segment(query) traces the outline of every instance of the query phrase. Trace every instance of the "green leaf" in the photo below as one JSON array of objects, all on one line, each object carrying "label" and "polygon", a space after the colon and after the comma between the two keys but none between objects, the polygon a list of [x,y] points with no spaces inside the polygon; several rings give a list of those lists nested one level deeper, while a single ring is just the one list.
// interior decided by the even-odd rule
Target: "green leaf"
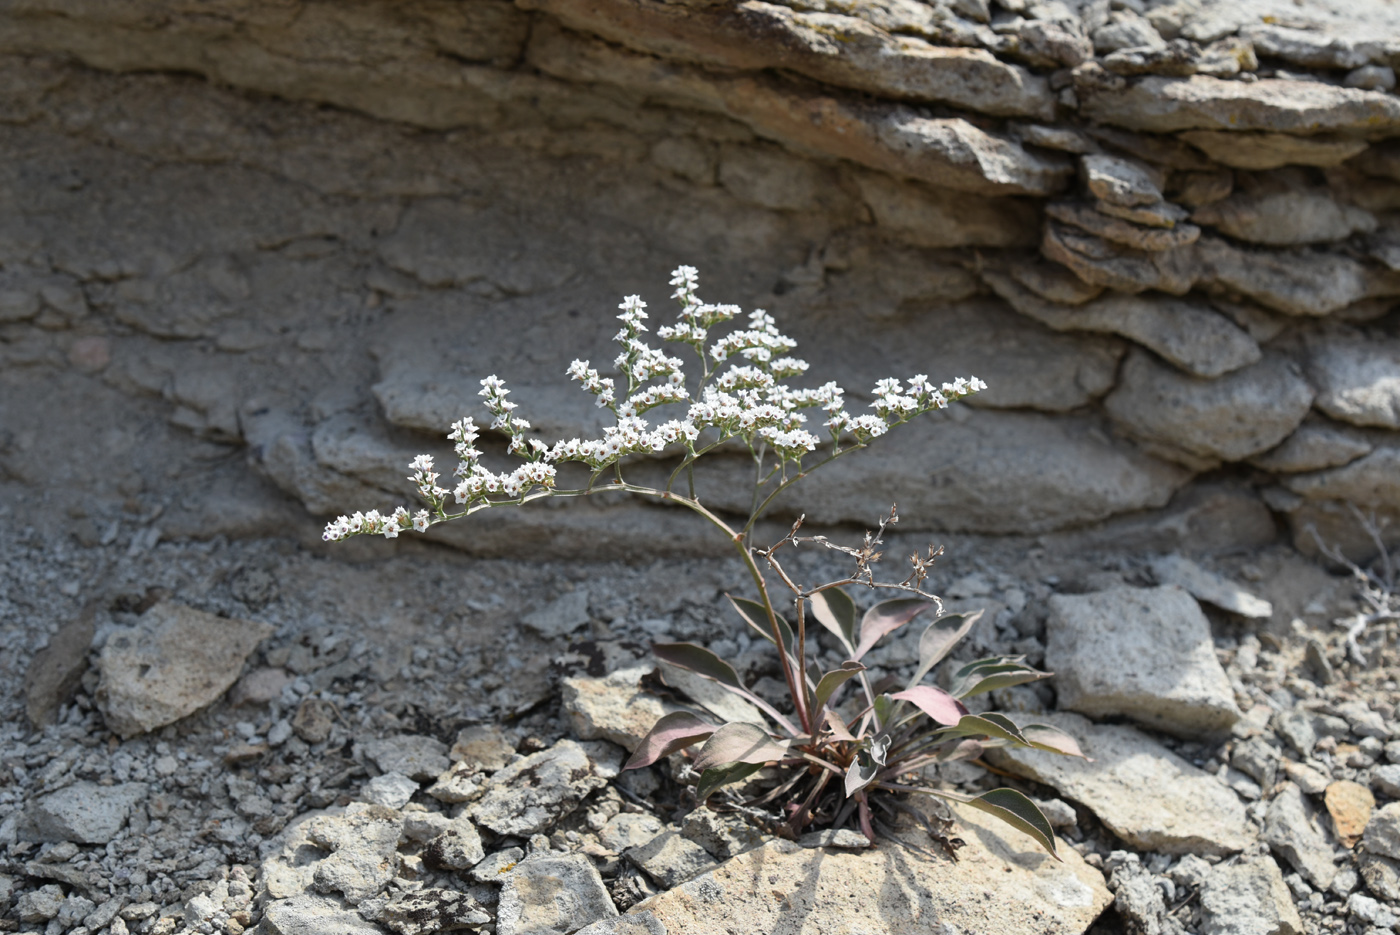
[{"label": "green leaf", "polygon": [[658,658],[681,668],[689,670],[747,694],[747,690],[744,686],[736,670],[712,651],[692,643],[684,642],[653,644],[653,653]]},{"label": "green leaf", "polygon": [[967,708],[949,693],[933,686],[920,685],[889,696],[895,699],[912,703],[931,719],[941,725],[950,726],[958,724],[961,718],[969,713]]},{"label": "green leaf", "polygon": [[647,766],[677,751],[708,738],[715,732],[716,728],[690,712],[678,711],[666,715],[659,719],[643,739],[624,766],[624,770],[635,769]]},{"label": "green leaf", "polygon": [[988,712],[982,715],[964,715],[957,724],[937,733],[941,736],[954,737],[989,737],[1024,746],[1030,745],[1017,726],[1003,715]]},{"label": "green leaf", "polygon": [[786,757],[790,743],[775,741],[765,728],[759,725],[739,722],[726,724],[717,729],[709,738],[696,756],[694,767],[702,771],[735,763],[761,764]]},{"label": "green leaf", "polygon": [[915,598],[902,598],[882,602],[869,609],[862,617],[860,632],[860,642],[852,658],[859,660],[884,636],[909,622],[925,610],[935,605],[931,602]]},{"label": "green leaf", "polygon": [[[745,598],[738,598],[725,594],[736,610],[749,626],[771,644],[773,640],[767,609],[761,603]],[[785,648],[790,656],[793,652],[795,637],[792,627],[780,613],[776,617]]]},{"label": "green leaf", "polygon": [[696,794],[700,804],[704,804],[711,794],[724,785],[742,781],[755,773],[762,768],[762,764],[736,763],[726,766],[714,768],[703,771],[697,785]]},{"label": "green leaf", "polygon": [[1064,755],[1078,757],[1091,761],[1083,752],[1076,738],[1063,731],[1048,725],[1040,724],[1028,724],[1020,728],[1021,732],[1032,747]]},{"label": "green leaf", "polygon": [[882,729],[887,726],[897,703],[887,694],[882,693],[875,698],[873,708],[876,723]]},{"label": "green leaf", "polygon": [[885,764],[886,755],[892,739],[888,734],[882,733],[873,740],[868,748],[863,747],[858,752],[845,777],[845,795],[849,797],[872,782]]},{"label": "green leaf", "polygon": [[942,616],[930,623],[920,638],[919,650],[920,664],[908,686],[912,687],[920,682],[928,672],[932,670],[970,630],[982,618],[983,610],[968,614],[954,614]]},{"label": "green leaf", "polygon": [[812,616],[824,627],[841,641],[848,653],[855,653],[856,606],[850,597],[840,588],[831,588],[811,595],[808,599]]},{"label": "green leaf", "polygon": [[814,710],[819,711],[827,702],[838,687],[845,682],[867,668],[863,664],[849,659],[839,667],[829,671],[822,676],[815,690],[815,697]]},{"label": "green leaf", "polygon": [[1014,660],[999,659],[981,661],[964,666],[955,676],[950,691],[961,699],[994,690],[1049,678],[1050,674],[1035,669],[1022,662]]},{"label": "green leaf", "polygon": [[1007,788],[989,791],[970,800],[966,804],[992,815],[1032,837],[1055,858],[1059,860],[1053,828],[1034,802],[1021,793]]}]

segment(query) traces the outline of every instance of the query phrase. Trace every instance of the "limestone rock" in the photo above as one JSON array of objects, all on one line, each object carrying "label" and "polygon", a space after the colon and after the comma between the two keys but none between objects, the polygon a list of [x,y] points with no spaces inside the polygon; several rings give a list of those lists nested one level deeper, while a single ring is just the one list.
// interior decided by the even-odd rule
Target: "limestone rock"
[{"label": "limestone rock", "polygon": [[470,870],[484,859],[485,853],[479,834],[474,826],[464,817],[459,816],[451,822],[448,828],[428,842],[423,854],[424,863],[430,867],[460,871]]},{"label": "limestone rock", "polygon": [[315,863],[312,879],[314,888],[324,893],[340,893],[352,905],[375,896],[387,886],[398,870],[398,846],[403,824],[401,813],[381,805],[351,803],[342,815],[320,814],[309,821],[305,829],[306,839],[330,854]]},{"label": "limestone rock", "polygon": [[1306,474],[1286,475],[1282,481],[1287,489],[1308,499],[1327,499],[1351,502],[1361,507],[1400,507],[1400,446],[1377,446],[1372,452],[1343,466]]},{"label": "limestone rock", "polygon": [[566,738],[547,749],[526,757],[497,772],[485,795],[471,806],[468,814],[477,823],[500,835],[526,836],[547,831],[558,820],[574,811],[584,798],[606,784],[582,746]]},{"label": "limestone rock", "polygon": [[1211,130],[1192,130],[1180,134],[1180,138],[1201,150],[1218,163],[1235,168],[1254,170],[1274,169],[1286,165],[1332,166],[1340,164],[1366,150],[1367,144],[1364,139],[1340,136],[1301,136],[1285,133],[1246,133]]},{"label": "limestone rock", "polygon": [[1081,304],[1068,306],[1046,301],[1001,273],[987,270],[982,273],[987,282],[1018,311],[1056,330],[1082,330],[1114,333],[1133,340],[1189,372],[1204,377],[1216,377],[1261,360],[1258,344],[1237,326],[1207,306],[1190,301],[1156,296],[1136,296],[1111,293]]},{"label": "limestone rock", "polygon": [[1342,240],[1354,234],[1374,231],[1377,225],[1375,216],[1364,209],[1340,203],[1326,190],[1293,190],[1239,193],[1194,210],[1191,217],[1196,223],[1212,227],[1234,238],[1253,243],[1276,245],[1292,245]]},{"label": "limestone rock", "polygon": [[99,657],[98,667],[101,679],[95,696],[108,727],[126,739],[178,720],[214,701],[237,680],[246,658],[274,629],[266,623],[220,617],[177,604],[162,602],[148,609],[134,628],[117,630],[108,636]]},{"label": "limestone rock", "polygon": [[559,638],[586,624],[590,619],[588,607],[589,596],[586,590],[581,589],[568,592],[527,614],[521,619],[521,623],[533,630],[546,639]]},{"label": "limestone rock", "polygon": [[127,821],[132,808],[146,796],[147,788],[144,783],[126,783],[104,786],[85,781],[80,781],[35,800],[24,812],[30,826],[26,839],[47,842],[72,842],[82,844],[107,844],[120,834]]},{"label": "limestone rock", "polygon": [[[890,935],[910,935],[943,926],[958,931],[1081,933],[1112,899],[1099,873],[1083,863],[1077,852],[1061,846],[1062,864],[1038,849],[1031,839],[984,814],[962,806],[952,806],[965,845],[956,863],[939,861],[935,873],[915,872],[889,841],[865,851],[807,850],[791,842],[774,841],[734,858],[682,885],[639,904],[633,912],[650,911],[668,931],[707,935],[729,931],[781,931],[796,911],[807,929],[825,932],[854,931],[859,919]],[[924,839],[912,832],[903,832],[918,843]]]},{"label": "limestone rock", "polygon": [[1201,890],[1202,930],[1205,935],[1304,935],[1305,929],[1290,892],[1276,863],[1269,856],[1258,856],[1213,869]]},{"label": "limestone rock", "polygon": [[270,935],[353,935],[382,935],[382,930],[376,925],[361,918],[358,913],[344,908],[337,900],[313,894],[302,894],[286,899],[273,901],[264,909],[262,925]]},{"label": "limestone rock", "polygon": [[[1076,736],[1092,763],[1035,750],[1009,749],[989,751],[989,762],[1054,788],[1064,796],[1089,808],[1112,832],[1137,849],[1173,853],[1229,854],[1242,850],[1250,841],[1243,806],[1237,796],[1214,776],[1201,771],[1135,728],[1118,725],[1096,725],[1077,715],[1057,712],[1037,719]],[[1155,790],[1152,796],[1142,795],[1143,789]]]},{"label": "limestone rock", "polygon": [[682,834],[702,847],[712,856],[722,861],[759,846],[769,837],[737,815],[716,813],[705,806],[691,811],[686,817],[682,827]]},{"label": "limestone rock", "polygon": [[1345,465],[1371,452],[1375,447],[1364,435],[1351,429],[1324,421],[1309,420],[1277,447],[1249,459],[1250,463],[1263,469],[1283,473],[1298,473]]},{"label": "limestone rock", "polygon": [[1195,598],[1239,616],[1255,619],[1269,619],[1274,611],[1271,604],[1221,576],[1208,571],[1184,556],[1174,554],[1152,560],[1150,567],[1159,584],[1180,586]]},{"label": "limestone rock", "polygon": [[88,652],[95,634],[93,608],[89,607],[77,616],[61,625],[57,633],[51,636],[46,647],[35,653],[25,673],[24,684],[26,715],[34,727],[43,728],[53,721],[60,707],[69,701],[87,668]]},{"label": "limestone rock", "polygon": [[1086,185],[1095,196],[1111,204],[1129,207],[1154,204],[1163,201],[1159,180],[1148,167],[1124,158],[1103,154],[1089,154],[1081,157],[1080,164]]},{"label": "limestone rock", "polygon": [[432,737],[419,734],[401,734],[388,737],[364,740],[356,744],[357,754],[372,761],[382,772],[399,774],[420,782],[432,781],[450,766],[446,745]]},{"label": "limestone rock", "polygon": [[1028,203],[1012,199],[989,199],[961,192],[942,190],[912,183],[902,183],[883,174],[863,172],[854,177],[862,196],[879,226],[903,235],[909,242],[926,247],[984,246],[993,247],[1034,246],[1036,218]]},{"label": "limestone rock", "polygon": [[1330,131],[1393,132],[1400,129],[1400,103],[1382,92],[1362,91],[1312,82],[1278,79],[1264,79],[1248,83],[1197,75],[1188,78],[1146,77],[1120,87],[1079,85],[1080,114],[1088,119],[1135,130],[1163,133],[1194,129],[1296,133],[1304,135]]},{"label": "limestone rock", "polygon": [[485,724],[463,728],[458,734],[449,752],[449,758],[455,763],[461,763],[472,769],[490,772],[502,769],[517,753],[496,724]]},{"label": "limestone rock", "polygon": [[1057,595],[1050,597],[1045,656],[1046,667],[1055,672],[1059,707],[1095,716],[1124,715],[1156,728],[1187,737],[1226,731],[1240,716],[1229,681],[1215,656],[1209,623],[1188,591],[1173,585],[1150,589],[1122,588],[1085,595]]},{"label": "limestone rock", "polygon": [[1255,364],[1210,381],[1190,377],[1155,361],[1140,351],[1130,354],[1124,366],[1118,388],[1105,399],[1105,409],[1120,427],[1137,438],[1165,446],[1159,449],[1170,457],[1173,448],[1185,454],[1187,463],[1217,460],[1238,461],[1276,446],[1300,425],[1312,404],[1313,392],[1286,358],[1272,355]]},{"label": "limestone rock", "polygon": [[1364,830],[1375,809],[1375,798],[1367,787],[1352,781],[1340,780],[1329,784],[1325,792],[1324,801],[1333,823],[1333,831],[1342,846],[1351,849],[1361,838]]},{"label": "limestone rock", "polygon": [[1394,860],[1400,860],[1400,803],[1393,802],[1381,808],[1374,813],[1364,830],[1362,842],[1363,849],[1369,853]]},{"label": "limestone rock", "polygon": [[364,785],[361,795],[364,801],[394,809],[399,809],[406,805],[419,788],[419,784],[401,773],[391,772],[374,777]]},{"label": "limestone rock", "polygon": [[675,831],[667,831],[653,838],[646,843],[627,850],[624,856],[662,887],[670,889],[716,866],[716,862],[705,849]]},{"label": "limestone rock", "polygon": [[479,928],[491,922],[491,914],[471,896],[465,893],[441,888],[428,888],[402,895],[385,905],[377,919],[399,935],[433,935],[437,933]]},{"label": "limestone rock", "polygon": [[663,832],[663,825],[658,819],[649,814],[623,812],[610,819],[598,833],[600,842],[615,853],[621,853],[626,850],[644,845]]},{"label": "limestone rock", "polygon": [[1195,262],[1200,264],[1200,279],[1220,284],[1248,296],[1268,308],[1289,315],[1322,316],[1334,313],[1374,294],[1380,287],[1365,267],[1349,257],[1308,251],[1270,251],[1245,249],[1214,237],[1203,236],[1193,247]]},{"label": "limestone rock", "polygon": [[1305,799],[1301,790],[1289,782],[1270,802],[1265,819],[1264,838],[1274,852],[1284,859],[1317,888],[1326,890],[1335,878],[1337,869],[1333,862],[1332,847],[1314,809]]},{"label": "limestone rock", "polygon": [[645,911],[599,920],[578,931],[575,935],[668,935],[667,931],[651,912]]},{"label": "limestone rock", "polygon": [[572,676],[561,679],[562,706],[577,737],[585,740],[606,739],[633,751],[659,719],[670,712],[682,710],[681,706],[665,701],[641,686],[641,680],[654,670],[653,666],[638,666],[612,672],[602,678]]},{"label": "limestone rock", "polygon": [[1306,369],[1318,391],[1316,407],[1331,417],[1355,425],[1400,429],[1400,342],[1368,340],[1358,335],[1330,335],[1327,339],[1311,342]]},{"label": "limestone rock", "polygon": [[618,914],[597,870],[589,859],[580,853],[563,857],[546,857],[523,861],[509,874],[501,891],[496,920],[496,931],[501,935],[567,935],[593,923]]},{"label": "limestone rock", "polygon": [[1370,58],[1370,50],[1348,36],[1335,34],[1325,29],[1303,29],[1275,23],[1245,25],[1240,32],[1241,37],[1251,42],[1261,55],[1306,67],[1340,69],[1353,69],[1366,64]]},{"label": "limestone rock", "polygon": [[1383,856],[1363,851],[1358,860],[1359,871],[1369,890],[1376,896],[1389,902],[1400,900],[1400,862]]},{"label": "limestone rock", "polygon": [[1091,206],[1073,203],[1051,203],[1047,208],[1047,214],[1051,217],[1080,228],[1105,239],[1143,251],[1162,251],[1189,245],[1199,238],[1200,228],[1190,224],[1178,224],[1168,229],[1159,227],[1144,227],[1095,210]]},{"label": "limestone rock", "polygon": [[[1046,224],[1041,245],[1042,253],[1048,258],[1064,265],[1087,282],[1128,293],[1135,293],[1153,289],[1181,296],[1190,290],[1201,269],[1190,247],[1152,252],[1136,250],[1052,221]],[[1130,218],[1151,217],[1146,214],[1133,214]]]}]

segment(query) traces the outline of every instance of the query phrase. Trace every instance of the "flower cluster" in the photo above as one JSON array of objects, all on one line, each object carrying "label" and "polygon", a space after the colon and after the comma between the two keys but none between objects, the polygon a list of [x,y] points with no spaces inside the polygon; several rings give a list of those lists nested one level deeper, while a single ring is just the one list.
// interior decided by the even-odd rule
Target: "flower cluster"
[{"label": "flower cluster", "polygon": [[[760,462],[767,451],[780,461],[797,463],[822,446],[822,439],[806,428],[805,409],[823,409],[832,457],[843,453],[843,441],[854,439],[857,448],[920,413],[940,408],[986,387],[978,378],[960,378],[936,388],[922,373],[906,381],[885,378],[874,387],[870,414],[851,415],[845,407],[845,391],[832,381],[815,388],[792,388],[781,381],[807,372],[807,362],[786,355],[797,343],[779,331],[773,318],[761,309],[750,314],[748,324],[707,345],[712,328],[739,315],[737,306],[705,304],[697,295],[698,275],[692,266],[675,269],[671,283],[680,308],[676,324],[657,329],[659,339],[692,347],[703,371],[692,387],[687,385],[682,361],[646,344],[646,302],[630,295],[619,305],[622,326],[614,337],[621,350],[614,363],[628,384],[627,397],[619,402],[614,379],[601,376],[586,360],[574,360],[565,373],[615,416],[615,424],[604,428],[601,439],[564,439],[552,445],[530,435],[531,423],[517,416],[505,384],[495,374],[481,380],[481,397],[492,418],[490,429],[507,437],[509,453],[524,461],[511,472],[496,473],[483,466],[476,444],[480,432],[470,416],[453,424],[448,435],[460,460],[454,474],[458,484],[451,492],[438,485],[432,457],[423,454],[412,460],[410,479],[430,508],[411,517],[403,507],[386,518],[375,512],[339,518],[327,525],[324,539],[333,540],[360,533],[376,533],[391,537],[410,527],[420,531],[481,506],[522,501],[533,494],[554,492],[557,464],[572,462],[585,464],[594,477],[629,455],[658,453],[681,447],[688,462],[730,439],[739,439]],[[656,407],[688,404],[684,416],[653,425],[641,416]],[[455,515],[444,511],[449,494],[465,510]],[[724,366],[735,355],[745,361]]]}]

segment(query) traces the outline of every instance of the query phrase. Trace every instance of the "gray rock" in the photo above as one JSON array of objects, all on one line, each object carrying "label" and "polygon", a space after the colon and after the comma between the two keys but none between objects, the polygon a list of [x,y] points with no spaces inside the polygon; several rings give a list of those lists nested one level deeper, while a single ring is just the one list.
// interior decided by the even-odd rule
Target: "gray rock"
[{"label": "gray rock", "polygon": [[1356,425],[1395,429],[1400,428],[1400,341],[1376,341],[1357,335],[1331,335],[1310,344],[1306,371],[1317,389],[1316,407],[1335,419]]},{"label": "gray rock", "polygon": [[107,844],[120,834],[135,804],[146,796],[147,788],[144,783],[125,783],[104,787],[92,782],[80,781],[36,800],[25,811],[30,827],[24,836],[32,840],[58,842],[68,841],[84,844]]},{"label": "gray rock", "polygon": [[1191,595],[1176,585],[1149,589],[1123,588],[1086,595],[1054,595],[1049,602],[1045,664],[1055,675],[1060,708],[1092,715],[1126,715],[1142,723],[1183,736],[1226,731],[1240,716],[1229,681],[1216,658],[1208,621]]},{"label": "gray rock", "polygon": [[769,837],[737,815],[716,813],[705,806],[688,813],[682,825],[682,834],[702,847],[714,858],[723,861],[762,845]]},{"label": "gray rock", "polygon": [[603,739],[619,744],[629,750],[634,750],[659,719],[668,713],[683,710],[682,706],[663,700],[642,686],[642,680],[656,669],[654,665],[643,665],[616,670],[599,679],[581,675],[565,677],[560,682],[563,709],[576,736],[586,740]]},{"label": "gray rock", "polygon": [[1116,10],[1109,14],[1109,22],[1093,31],[1092,37],[1095,51],[1101,53],[1110,53],[1120,49],[1157,48],[1163,47],[1165,43],[1160,34],[1150,21],[1132,10]]},{"label": "gray rock", "polygon": [[399,809],[406,805],[419,789],[419,784],[398,772],[389,772],[369,780],[362,789],[361,797],[367,802],[395,809]]},{"label": "gray rock", "polygon": [[399,812],[377,805],[352,803],[341,816],[321,815],[308,822],[306,829],[307,840],[331,854],[315,864],[313,879],[315,888],[324,893],[339,892],[352,905],[375,896],[394,878],[398,868],[398,847],[404,819]]},{"label": "gray rock", "polygon": [[470,872],[471,879],[478,883],[503,885],[507,877],[525,856],[524,849],[517,847],[512,847],[495,852],[475,866]]},{"label": "gray rock", "polygon": [[982,276],[1015,310],[1056,330],[1086,330],[1116,334],[1133,340],[1187,371],[1203,377],[1215,377],[1260,361],[1262,355],[1256,342],[1234,324],[1205,304],[1157,296],[1134,296],[1115,293],[1076,305],[1060,304],[1043,299],[1004,274],[988,270]]},{"label": "gray rock", "polygon": [[468,894],[440,888],[427,888],[402,895],[386,904],[377,917],[379,921],[400,935],[433,935],[437,933],[479,928],[491,922],[492,917],[484,907]]},{"label": "gray rock", "polygon": [[1334,709],[1335,715],[1344,719],[1351,733],[1362,738],[1372,738],[1383,742],[1390,739],[1391,733],[1383,716],[1361,700],[1350,700],[1336,705]]},{"label": "gray rock", "polygon": [[465,728],[459,732],[449,752],[449,758],[455,763],[465,763],[468,767],[487,772],[493,772],[502,768],[515,756],[516,751],[502,733],[498,726],[487,724]]},{"label": "gray rock", "polygon": [[1316,716],[1310,712],[1296,709],[1277,714],[1274,719],[1275,731],[1301,756],[1310,758],[1318,739]]},{"label": "gray rock", "polygon": [[595,922],[618,914],[597,870],[588,858],[580,854],[533,859],[519,863],[509,875],[501,892],[496,921],[498,935],[568,935]]},{"label": "gray rock", "polygon": [[382,935],[382,930],[372,923],[364,920],[354,911],[345,909],[336,899],[311,894],[305,894],[269,903],[263,911],[262,928],[270,935]]},{"label": "gray rock", "polygon": [[650,814],[631,812],[623,812],[610,819],[598,833],[600,842],[616,854],[631,848],[643,845],[662,833],[664,827],[660,820]]},{"label": "gray rock", "polygon": [[1080,157],[1080,166],[1086,185],[1096,197],[1112,204],[1126,206],[1151,205],[1163,200],[1160,188],[1160,181],[1153,171],[1145,165],[1128,159],[1104,154],[1088,154]]},{"label": "gray rock", "polygon": [[1201,891],[1202,935],[1304,935],[1305,929],[1277,864],[1269,856],[1256,856],[1214,869]]},{"label": "gray rock", "polygon": [[1309,250],[1249,249],[1214,236],[1203,236],[1191,247],[1192,279],[1198,283],[1213,283],[1241,293],[1268,308],[1289,315],[1323,317],[1346,308],[1372,295],[1376,284],[1373,275],[1363,264],[1346,256]]},{"label": "gray rock", "polygon": [[1389,65],[1362,65],[1349,72],[1343,81],[1343,86],[1367,90],[1393,91],[1396,86],[1396,73]]},{"label": "gray rock", "polygon": [[480,772],[466,761],[455,763],[450,769],[443,772],[426,791],[428,795],[440,801],[451,804],[473,801],[481,797],[491,781],[486,773]]},{"label": "gray rock", "polygon": [[1374,812],[1363,833],[1362,846],[1367,852],[1395,860],[1400,860],[1400,803],[1390,803]]},{"label": "gray rock", "polygon": [[433,781],[451,765],[447,755],[447,746],[434,738],[415,734],[404,734],[361,741],[356,744],[357,754],[369,759],[384,773],[397,773],[420,782]]},{"label": "gray rock", "polygon": [[1238,193],[1196,209],[1190,217],[1195,223],[1211,227],[1234,238],[1253,243],[1276,245],[1295,245],[1343,240],[1356,233],[1368,233],[1376,229],[1377,221],[1374,215],[1363,209],[1339,203],[1328,190],[1291,190]]},{"label": "gray rock", "polygon": [[[988,762],[1056,789],[1064,797],[1088,807],[1113,833],[1136,849],[1175,853],[1229,854],[1243,849],[1249,841],[1244,808],[1237,796],[1212,775],[1199,770],[1135,728],[1119,725],[1096,725],[1077,715],[1057,712],[1037,719],[1076,736],[1091,762],[1035,750],[1003,749],[988,751]],[[1151,796],[1143,795],[1142,789],[1155,790]]]},{"label": "gray rock", "polygon": [[63,906],[65,898],[62,888],[55,884],[46,884],[36,889],[25,893],[16,900],[15,911],[21,922],[33,924],[46,922],[57,917]]},{"label": "gray rock", "polygon": [[588,623],[589,619],[588,603],[589,597],[587,590],[578,589],[564,594],[522,617],[520,622],[546,639],[552,639],[566,636],[574,630]]},{"label": "gray rock", "polygon": [[1309,500],[1326,499],[1348,501],[1362,507],[1394,507],[1400,504],[1400,445],[1377,446],[1371,453],[1343,466],[1311,473],[1285,476],[1281,481],[1287,489]]},{"label": "gray rock", "polygon": [[1271,23],[1245,25],[1240,31],[1241,37],[1251,42],[1260,55],[1285,61],[1291,64],[1312,68],[1352,69],[1367,63],[1371,54],[1361,43],[1347,36],[1334,34],[1329,30],[1304,29]]},{"label": "gray rock", "polygon": [[1153,935],[1184,935],[1180,924],[1169,915],[1164,891],[1157,878],[1143,867],[1138,855],[1115,850],[1105,863],[1105,869],[1110,872],[1109,884],[1115,893],[1114,906],[1120,916],[1125,920],[1132,931]]},{"label": "gray rock", "polygon": [[1251,457],[1248,462],[1265,470],[1283,473],[1298,473],[1318,470],[1347,464],[1371,452],[1375,446],[1360,432],[1336,424],[1309,420],[1277,447],[1265,453]]},{"label": "gray rock", "polygon": [[423,860],[429,867],[459,871],[470,870],[484,859],[485,853],[478,830],[467,818],[460,816],[453,820],[448,828],[429,841],[422,854]]},{"label": "gray rock", "polygon": [[178,720],[214,701],[236,681],[248,656],[274,629],[266,623],[220,617],[178,604],[161,602],[147,610],[133,629],[121,628],[108,635],[98,660],[100,679],[95,698],[109,728],[126,739]]},{"label": "gray rock", "polygon": [[1400,901],[1400,861],[1362,850],[1358,858],[1358,867],[1360,874],[1371,893],[1382,899],[1392,903]]},{"label": "gray rock", "polygon": [[1371,771],[1371,785],[1374,790],[1388,797],[1400,799],[1400,764],[1391,763],[1374,767]]},{"label": "gray rock", "polygon": [[1391,909],[1372,898],[1360,893],[1353,893],[1347,901],[1348,914],[1352,919],[1384,930],[1393,928],[1400,920]]},{"label": "gray rock", "polygon": [[469,807],[469,814],[476,823],[502,835],[525,836],[545,832],[558,820],[573,812],[585,797],[606,785],[582,746],[565,738],[546,750],[531,755],[497,772],[489,789],[483,797]]},{"label": "gray rock", "polygon": [[1058,202],[1048,205],[1046,211],[1049,216],[1082,229],[1110,241],[1144,251],[1163,251],[1185,246],[1195,242],[1200,237],[1200,228],[1190,224],[1177,224],[1169,228],[1144,226],[1095,210],[1092,206],[1071,202]]},{"label": "gray rock", "polygon": [[663,662],[657,666],[665,683],[681,691],[694,702],[710,712],[723,723],[734,722],[763,723],[766,717],[756,706],[713,681],[690,671]]},{"label": "gray rock", "polygon": [[871,846],[871,842],[863,833],[850,829],[829,829],[824,831],[811,832],[803,835],[798,839],[799,846],[806,848],[864,849]]},{"label": "gray rock", "polygon": [[57,632],[51,636],[46,647],[35,653],[25,672],[24,685],[26,716],[34,727],[43,728],[52,722],[63,704],[67,703],[78,686],[88,663],[88,652],[95,634],[94,608],[90,606],[73,618],[62,624]]},{"label": "gray rock", "polygon": [[1105,408],[1121,429],[1150,443],[1162,453],[1202,467],[1216,460],[1238,461],[1273,447],[1293,432],[1309,411],[1314,393],[1287,358],[1271,354],[1258,363],[1210,381],[1193,378],[1160,363],[1141,351],[1134,351],[1126,359],[1118,388],[1105,399]]},{"label": "gray rock", "polygon": [[1277,777],[1280,757],[1278,751],[1258,737],[1236,744],[1232,752],[1230,761],[1232,767],[1251,777],[1266,791],[1272,788]]},{"label": "gray rock", "polygon": [[1222,576],[1208,571],[1184,556],[1173,554],[1155,559],[1149,564],[1154,576],[1160,584],[1174,584],[1184,589],[1197,599],[1242,617],[1256,619],[1269,619],[1273,613],[1272,605]]},{"label": "gray rock", "polygon": [[1317,813],[1305,799],[1302,792],[1297,786],[1289,783],[1270,802],[1265,818],[1264,838],[1274,852],[1285,860],[1318,889],[1326,890],[1334,880],[1337,870],[1333,862],[1332,845]]},{"label": "gray rock", "polygon": [[1097,211],[1119,219],[1150,228],[1175,230],[1180,228],[1190,235],[1182,243],[1173,245],[1158,244],[1159,249],[1169,250],[1192,243],[1199,238],[1200,230],[1192,225],[1182,224],[1190,217],[1189,212],[1177,205],[1163,201],[1147,205],[1131,206],[1118,205],[1101,199],[1095,202],[1094,206]]},{"label": "gray rock", "polygon": [[578,931],[575,935],[668,935],[667,930],[653,914],[648,911],[643,911],[600,920]]},{"label": "gray rock", "polygon": [[1216,162],[1230,167],[1251,170],[1275,169],[1285,165],[1336,166],[1362,152],[1368,147],[1364,139],[1323,135],[1317,136],[1300,136],[1284,133],[1244,133],[1229,131],[1194,130],[1180,134],[1180,138],[1203,151]]},{"label": "gray rock", "polygon": [[1331,776],[1322,770],[1309,765],[1284,759],[1283,764],[1286,777],[1300,789],[1305,795],[1322,795],[1332,781]]},{"label": "gray rock", "polygon": [[668,831],[655,837],[645,844],[627,850],[624,856],[666,890],[670,889],[715,866],[716,862],[705,849],[675,831]]}]

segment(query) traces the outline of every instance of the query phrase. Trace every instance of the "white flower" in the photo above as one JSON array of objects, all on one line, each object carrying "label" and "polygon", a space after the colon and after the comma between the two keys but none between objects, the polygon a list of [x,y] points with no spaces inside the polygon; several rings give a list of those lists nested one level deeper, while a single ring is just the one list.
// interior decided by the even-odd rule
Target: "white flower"
[{"label": "white flower", "polygon": [[425,510],[421,510],[413,516],[413,527],[416,531],[421,533],[426,532],[429,526],[429,513]]}]

